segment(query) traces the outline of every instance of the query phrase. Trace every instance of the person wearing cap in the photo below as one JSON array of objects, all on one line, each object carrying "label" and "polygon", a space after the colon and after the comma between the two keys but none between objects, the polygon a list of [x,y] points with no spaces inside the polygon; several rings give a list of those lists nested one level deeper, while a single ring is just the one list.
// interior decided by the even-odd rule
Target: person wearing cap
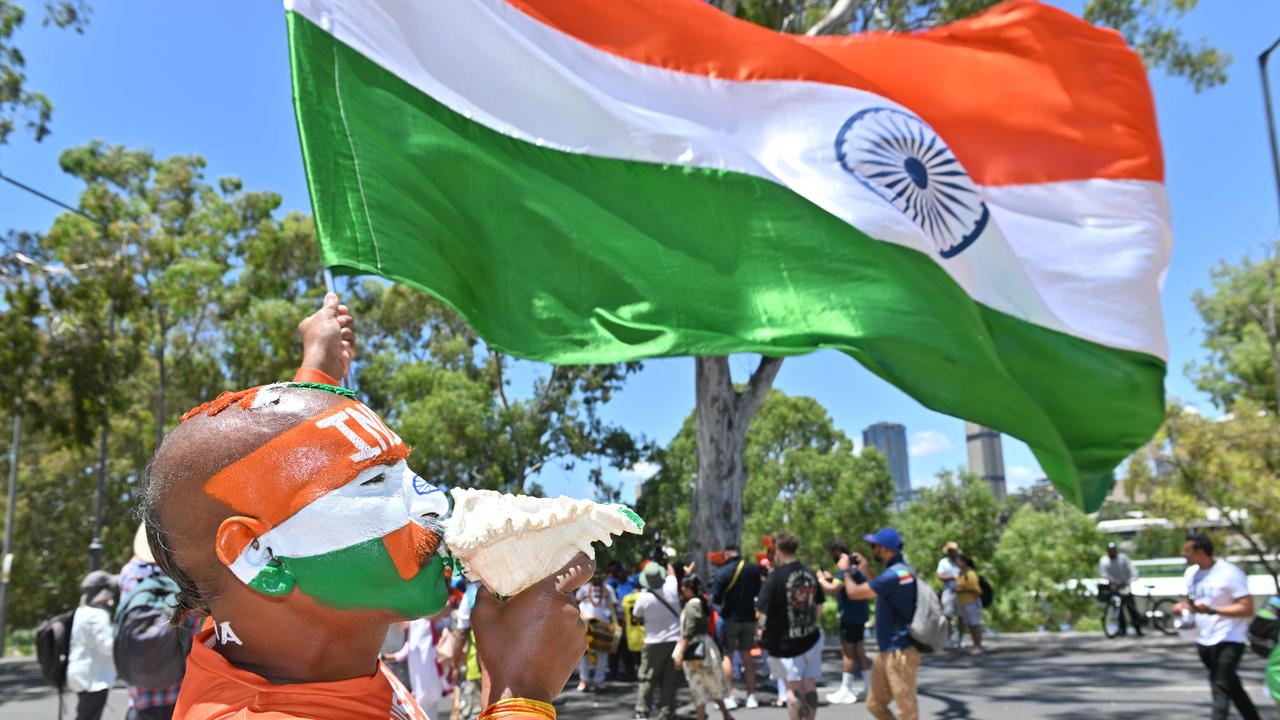
[{"label": "person wearing cap", "polygon": [[676,716],[676,698],[678,686],[678,673],[673,656],[680,637],[680,602],[676,570],[671,564],[665,568],[651,560],[642,569],[640,577],[641,592],[632,610],[633,618],[645,626],[645,640],[641,658],[634,718],[638,720],[650,717],[652,696],[656,693],[659,699],[658,717],[662,720],[674,720]]},{"label": "person wearing cap", "polygon": [[1099,576],[1109,585],[1111,593],[1120,595],[1122,602],[1122,608],[1119,619],[1120,635],[1127,633],[1126,614],[1131,618],[1136,635],[1142,636],[1142,620],[1136,608],[1135,601],[1130,590],[1131,583],[1139,578],[1139,573],[1126,554],[1120,553],[1116,544],[1112,542],[1107,544],[1106,553],[1099,559]]},{"label": "person wearing cap", "polygon": [[[908,631],[916,609],[917,579],[913,568],[904,562],[902,536],[894,528],[884,528],[863,538],[870,544],[872,553],[885,569],[866,583],[858,582],[852,574],[844,573],[847,596],[858,601],[876,598],[875,627],[879,653],[872,667],[871,679],[866,705],[869,712],[880,720],[893,720],[895,716],[888,706],[894,702],[901,720],[918,720],[917,680],[920,657]],[[856,553],[852,557],[843,554],[836,565],[843,571],[855,566],[865,577],[872,577],[872,571],[865,558]]]},{"label": "person wearing cap", "polygon": [[948,622],[948,648],[951,648],[951,633],[955,623],[955,617],[957,610],[957,593],[956,586],[960,573],[959,563],[960,547],[956,541],[947,541],[943,547],[943,555],[938,564],[936,572],[938,578],[943,584],[943,589],[941,597],[942,611]]},{"label": "person wearing cap", "polygon": [[[128,684],[127,689],[130,709],[127,720],[168,720],[172,717],[180,687],[180,683],[158,688],[146,688]],[[152,578],[167,577],[156,563],[146,539],[145,525],[140,524],[135,534],[132,557],[121,569],[118,581],[122,608],[126,605],[127,599],[138,585]]]},{"label": "person wearing cap", "polygon": [[113,627],[110,609],[115,602],[118,586],[118,578],[100,569],[87,574],[80,584],[80,603],[73,616],[67,670],[67,686],[78,695],[76,720],[100,720],[107,701],[108,693],[116,678],[116,671],[113,658]]}]

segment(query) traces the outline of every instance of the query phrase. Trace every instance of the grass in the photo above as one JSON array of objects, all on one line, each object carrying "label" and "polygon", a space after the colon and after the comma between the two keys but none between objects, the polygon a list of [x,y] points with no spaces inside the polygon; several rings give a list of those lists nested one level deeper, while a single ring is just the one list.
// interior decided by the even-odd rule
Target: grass
[{"label": "grass", "polygon": [[29,628],[11,628],[6,640],[5,657],[22,657],[34,655],[34,631]]}]

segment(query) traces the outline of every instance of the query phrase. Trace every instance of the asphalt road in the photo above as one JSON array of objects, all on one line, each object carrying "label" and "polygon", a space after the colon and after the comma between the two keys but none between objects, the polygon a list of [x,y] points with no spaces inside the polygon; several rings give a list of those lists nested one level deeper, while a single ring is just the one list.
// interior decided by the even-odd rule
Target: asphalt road
[{"label": "asphalt road", "polygon": [[[980,657],[956,655],[927,658],[920,673],[921,717],[954,720],[969,718],[981,720],[1084,719],[1134,720],[1167,717],[1190,718],[1209,716],[1209,692],[1206,675],[1191,645],[1175,638],[1107,640],[1098,635],[1007,635],[991,640],[989,653]],[[37,720],[57,717],[57,703],[52,691],[41,685],[33,661],[0,661],[0,720]],[[634,685],[612,682],[602,693],[580,694],[568,689],[557,702],[561,719],[629,720],[634,699]],[[1247,652],[1240,674],[1264,717],[1278,717],[1263,685],[1264,661]],[[819,718],[870,718],[863,706],[823,706],[819,709]],[[735,710],[736,720],[783,720],[785,709]],[[128,709],[124,689],[113,690],[105,719],[122,720]],[[827,654],[824,696],[839,683],[838,657],[833,649]],[[693,717],[688,692],[682,688],[680,717]],[[72,716],[74,697],[68,696],[68,717]],[[761,700],[773,700],[772,691],[760,693]],[[447,718],[447,712],[432,713],[435,718]]]}]

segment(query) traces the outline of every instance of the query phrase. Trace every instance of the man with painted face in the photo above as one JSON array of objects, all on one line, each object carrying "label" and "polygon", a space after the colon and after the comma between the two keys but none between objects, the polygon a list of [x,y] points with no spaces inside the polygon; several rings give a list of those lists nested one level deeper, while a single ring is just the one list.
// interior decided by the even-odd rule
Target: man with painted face
[{"label": "man with painted face", "polygon": [[[296,381],[226,394],[189,412],[161,444],[144,483],[143,511],[156,561],[180,585],[179,610],[204,612],[211,617],[193,645],[174,717],[181,720],[210,720],[214,718],[425,719],[427,715],[377,657],[389,623],[436,614],[447,600],[437,518],[448,509],[442,493],[407,468],[408,447],[370,410],[333,384],[348,368],[355,340],[347,310],[329,293],[321,310],[301,323],[305,360]],[[484,675],[484,718],[554,718],[550,700],[560,691],[585,648],[585,631],[571,594],[593,574],[593,564],[580,555],[561,572],[504,603],[483,593],[473,614]]]}]

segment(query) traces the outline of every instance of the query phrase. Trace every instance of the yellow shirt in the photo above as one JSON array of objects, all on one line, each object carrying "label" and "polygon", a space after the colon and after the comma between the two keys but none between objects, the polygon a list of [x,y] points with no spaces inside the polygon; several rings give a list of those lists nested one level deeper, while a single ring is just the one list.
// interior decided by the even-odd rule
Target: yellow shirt
[{"label": "yellow shirt", "polygon": [[978,599],[981,595],[981,588],[977,573],[972,570],[966,570],[956,579],[957,603],[960,605],[967,605],[972,603]]}]

